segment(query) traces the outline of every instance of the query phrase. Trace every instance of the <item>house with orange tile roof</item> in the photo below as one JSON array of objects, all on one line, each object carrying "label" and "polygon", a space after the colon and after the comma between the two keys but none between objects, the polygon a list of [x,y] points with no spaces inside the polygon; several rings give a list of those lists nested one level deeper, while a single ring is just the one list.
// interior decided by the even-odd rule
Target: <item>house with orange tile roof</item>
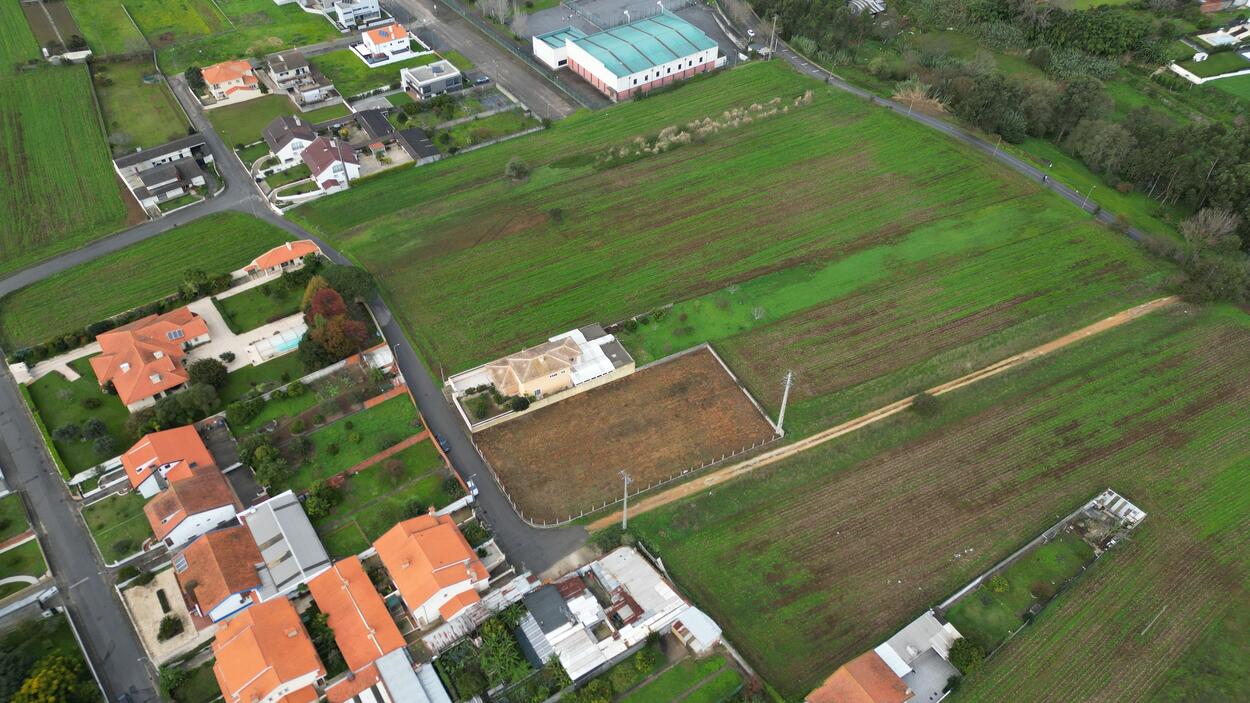
[{"label": "house with orange tile roof", "polygon": [[176,579],[192,614],[218,623],[261,600],[259,592],[262,586],[261,571],[265,562],[254,539],[246,527],[236,526],[210,531],[194,540],[172,560]]},{"label": "house with orange tile roof", "polygon": [[209,341],[209,331],[206,321],[185,307],[162,314],[154,314],[98,335],[96,339],[103,352],[89,360],[100,386],[113,388],[122,402],[132,411],[153,405],[157,399],[179,388],[190,379],[183,364],[187,349]]},{"label": "house with orange tile roof", "polygon": [[328,616],[327,624],[333,630],[336,642],[349,669],[354,672],[363,670],[379,658],[406,645],[403,637],[358,557],[354,556],[340,561],[308,582],[308,588],[319,609]]},{"label": "house with orange tile roof", "polygon": [[121,461],[132,486],[145,498],[151,498],[169,484],[190,478],[200,470],[216,471],[214,459],[193,424],[147,434],[121,456]]},{"label": "house with orange tile roof", "polygon": [[805,698],[806,703],[900,703],[940,700],[945,694],[949,680],[961,674],[948,660],[950,648],[961,636],[957,629],[930,610],[914,620],[876,648],[848,662],[833,673],[824,683]]},{"label": "house with orange tile roof", "polygon": [[402,24],[393,23],[388,25],[368,30],[362,33],[362,42],[358,54],[372,66],[404,59],[411,58],[414,53],[412,49],[412,36]]},{"label": "house with orange tile roof", "polygon": [[317,244],[311,240],[298,240],[287,242],[271,249],[256,258],[244,268],[245,273],[255,276],[269,276],[280,275],[287,271],[296,270],[303,267],[305,257],[312,255],[323,256],[322,252]]},{"label": "house with orange tile roof", "polygon": [[194,473],[188,478],[172,483],[144,506],[144,510],[156,538],[164,542],[167,547],[177,549],[213,529],[233,523],[237,524],[236,515],[241,506],[223,474],[214,467],[210,466]]},{"label": "house with orange tile roof", "polygon": [[310,703],[318,699],[317,684],[325,679],[326,670],[294,606],[287,599],[277,599],[250,608],[218,629],[212,647],[215,658],[213,670],[226,703]]},{"label": "house with orange tile roof", "polygon": [[343,678],[325,690],[325,700],[329,703],[453,703],[451,698],[432,665],[424,664],[415,669],[405,649],[400,649],[384,656],[352,676]]},{"label": "house with orange tile roof", "polygon": [[487,590],[489,583],[489,573],[450,516],[422,515],[398,524],[373,543],[377,553],[404,601],[419,626],[427,626],[441,620],[450,622],[480,602],[479,592]]},{"label": "house with orange tile roof", "polygon": [[805,703],[904,703],[912,698],[912,693],[876,652],[870,650],[840,667],[818,688],[811,692],[805,699]]},{"label": "house with orange tile roof", "polygon": [[250,94],[259,94],[260,84],[251,64],[245,60],[230,60],[203,68],[201,72],[212,96],[219,101]]}]

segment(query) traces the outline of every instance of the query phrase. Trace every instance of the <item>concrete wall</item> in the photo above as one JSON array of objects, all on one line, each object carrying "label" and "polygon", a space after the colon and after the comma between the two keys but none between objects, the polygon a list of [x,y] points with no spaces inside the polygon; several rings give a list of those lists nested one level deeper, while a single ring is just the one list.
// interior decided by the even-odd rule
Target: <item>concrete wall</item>
[{"label": "concrete wall", "polygon": [[513,419],[568,398],[627,376],[635,372],[635,365],[632,361],[627,364],[561,392],[541,398],[532,402],[526,410],[518,412],[512,411],[474,423],[468,418],[460,404],[458,397],[454,403],[471,432],[475,433]]}]

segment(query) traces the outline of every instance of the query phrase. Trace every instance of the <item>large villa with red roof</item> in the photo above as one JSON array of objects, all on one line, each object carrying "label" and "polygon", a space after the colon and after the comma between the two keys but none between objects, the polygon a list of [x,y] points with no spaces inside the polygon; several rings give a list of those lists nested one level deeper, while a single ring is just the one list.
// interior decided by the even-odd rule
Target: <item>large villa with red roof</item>
[{"label": "large villa with red roof", "polygon": [[280,275],[287,271],[296,270],[303,267],[305,258],[310,255],[322,255],[322,251],[316,243],[311,240],[303,240],[289,241],[270,250],[257,257],[243,269],[244,273],[253,276],[267,276]]},{"label": "large villa with red roof", "polygon": [[441,620],[451,622],[480,601],[479,591],[485,591],[489,584],[489,573],[450,516],[422,515],[397,524],[374,543],[377,553],[419,626],[428,626]]},{"label": "large villa with red roof", "polygon": [[90,359],[90,364],[102,388],[112,386],[121,401],[132,411],[153,405],[155,401],[186,383],[190,379],[183,362],[189,348],[209,341],[208,323],[184,306],[164,314],[154,314],[98,335],[96,340],[100,345],[102,353]]},{"label": "large villa with red roof", "polygon": [[227,703],[311,703],[319,698],[316,686],[326,676],[326,670],[294,606],[287,599],[277,599],[250,608],[217,630],[212,647],[216,660],[212,669]]},{"label": "large villa with red roof", "polygon": [[187,479],[200,470],[217,471],[213,458],[194,426],[189,425],[147,434],[121,456],[121,461],[132,486],[145,498],[151,498],[170,483]]}]

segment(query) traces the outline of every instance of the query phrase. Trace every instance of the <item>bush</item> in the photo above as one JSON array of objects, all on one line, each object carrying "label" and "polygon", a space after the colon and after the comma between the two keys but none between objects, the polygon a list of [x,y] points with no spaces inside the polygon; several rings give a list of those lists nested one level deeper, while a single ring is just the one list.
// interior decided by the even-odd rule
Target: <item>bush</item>
[{"label": "bush", "polygon": [[348,420],[344,422],[344,426],[346,430],[350,431],[354,429],[354,423],[350,420]]},{"label": "bush", "polygon": [[517,396],[509,400],[509,407],[515,412],[521,412],[527,409],[530,404],[530,400],[523,396]]},{"label": "bush", "polygon": [[926,391],[922,391],[913,396],[912,401],[911,410],[924,417],[930,417],[936,414],[939,409],[939,402],[937,398]]},{"label": "bush", "polygon": [[117,450],[117,441],[111,436],[106,435],[95,438],[92,444],[93,450],[97,455],[106,458],[112,457]]},{"label": "bush", "polygon": [[59,441],[74,441],[82,439],[82,433],[81,428],[75,423],[70,422],[60,425],[51,432],[53,438]]},{"label": "bush", "polygon": [[104,422],[98,418],[92,417],[84,422],[81,429],[82,435],[85,439],[95,439],[107,436],[108,430]]},{"label": "bush", "polygon": [[85,409],[91,410],[99,408],[102,404],[102,400],[100,398],[93,396],[88,396],[81,399],[80,405]]},{"label": "bush", "polygon": [[340,450],[339,445],[335,443],[331,443],[325,447],[325,450],[328,455],[333,456],[338,454]]},{"label": "bush", "polygon": [[324,517],[330,514],[341,499],[341,495],[338,489],[322,480],[318,480],[312,484],[305,498],[304,507],[308,517],[314,520]]},{"label": "bush", "polygon": [[531,170],[529,165],[524,160],[517,156],[513,156],[508,162],[505,168],[505,176],[514,181],[523,181],[529,177]]},{"label": "bush", "polygon": [[172,698],[173,692],[185,685],[190,677],[189,673],[185,669],[174,667],[161,667],[159,674],[159,684],[162,691],[167,698]]},{"label": "bush", "polygon": [[231,426],[237,429],[250,422],[258,416],[266,404],[266,399],[258,396],[245,400],[238,401],[229,405],[226,410],[226,419]]},{"label": "bush", "polygon": [[111,547],[114,553],[123,556],[135,553],[138,549],[138,545],[134,539],[128,538],[123,538],[114,542]]},{"label": "bush", "polygon": [[453,499],[458,499],[466,494],[464,487],[455,476],[449,476],[442,481],[441,489],[444,493]]},{"label": "bush", "polygon": [[297,418],[290,423],[289,428],[293,434],[298,434],[304,432],[306,428],[306,422],[301,418]]},{"label": "bush", "polygon": [[229,363],[233,362],[236,358],[236,356],[233,352],[227,351],[219,355],[219,359],[224,363]]},{"label": "bush", "polygon": [[313,419],[314,425],[319,425],[325,423],[325,416],[322,414],[316,414]]},{"label": "bush", "polygon": [[139,575],[139,570],[134,565],[129,565],[124,567],[117,572],[117,582],[124,582]]},{"label": "bush", "polygon": [[354,444],[359,444],[362,440],[362,435],[358,432],[353,431],[348,433],[348,440]]},{"label": "bush", "polygon": [[648,646],[642,650],[636,655],[634,663],[636,670],[640,673],[644,674],[648,673],[654,669],[658,663],[658,655],[657,650],[653,647]]},{"label": "bush", "polygon": [[420,501],[415,499],[407,502],[404,507],[404,516],[406,520],[427,514],[427,506]]},{"label": "bush", "polygon": [[155,578],[155,572],[140,572],[133,582],[134,585],[139,586],[145,586],[151,583]]},{"label": "bush", "polygon": [[466,524],[462,529],[462,534],[471,546],[477,546],[489,540],[490,536],[489,532],[479,522],[475,521]]},{"label": "bush", "polygon": [[1009,588],[1009,582],[1001,573],[990,578],[987,582],[987,588],[994,593],[1005,593]]},{"label": "bush", "polygon": [[157,636],[159,641],[165,641],[174,637],[180,634],[184,631],[184,624],[180,617],[171,614],[162,618],[160,622]]},{"label": "bush", "polygon": [[637,670],[627,666],[623,663],[616,666],[611,669],[608,674],[608,680],[612,688],[617,691],[624,691],[631,687],[635,682]]},{"label": "bush", "polygon": [[958,668],[962,674],[968,675],[980,669],[983,663],[985,654],[982,648],[971,640],[965,637],[957,640],[951,646],[948,657],[951,664]]}]

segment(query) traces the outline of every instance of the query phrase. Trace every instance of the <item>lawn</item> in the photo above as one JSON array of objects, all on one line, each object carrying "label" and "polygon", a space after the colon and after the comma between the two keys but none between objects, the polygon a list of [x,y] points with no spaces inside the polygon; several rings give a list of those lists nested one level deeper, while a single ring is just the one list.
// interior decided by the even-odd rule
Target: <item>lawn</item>
[{"label": "lawn", "polygon": [[268,95],[240,103],[206,111],[210,121],[227,144],[246,145],[262,140],[262,130],[277,117],[287,115],[299,115],[306,121],[313,124],[348,115],[350,111],[345,105],[335,104],[303,114],[287,97],[280,95]]},{"label": "lawn", "polygon": [[312,61],[334,84],[340,95],[348,98],[390,85],[398,85],[400,81],[400,73],[402,69],[425,65],[438,61],[440,57],[433,53],[376,68],[369,67],[350,49],[342,49],[315,57]]},{"label": "lawn", "polygon": [[1079,575],[1085,565],[1094,559],[1093,549],[1077,535],[1066,531],[1056,539],[1038,547],[1019,561],[1012,564],[1000,574],[1007,582],[1007,589],[1000,593],[992,592],[986,585],[959,601],[945,615],[963,636],[972,638],[987,652],[994,650],[1014,631],[1027,622],[1027,612],[1035,604],[1046,605],[1052,594],[1069,580]]},{"label": "lawn", "polygon": [[300,164],[292,168],[269,175],[265,179],[266,184],[272,189],[291,183],[311,177],[311,172],[307,165]]},{"label": "lawn", "polygon": [[[103,421],[113,442],[107,452],[97,452],[93,440],[85,439],[64,441],[53,440],[54,447],[71,474],[87,469],[126,450],[136,438],[130,437],[124,428],[130,413],[117,397],[102,391],[86,357],[70,363],[72,367],[81,377],[72,383],[58,373],[50,373],[27,387],[35,409],[50,433],[67,424],[77,425],[80,429],[88,419],[97,418]],[[83,404],[95,402],[89,399],[100,401],[99,407],[92,409]]]},{"label": "lawn", "polygon": [[[1175,308],[1158,312],[1021,369],[943,397],[933,417],[903,414],[682,502],[631,518],[630,525],[688,593],[726,629],[726,636],[786,698],[800,698],[840,664],[873,646],[1109,485],[1150,514],[1133,538],[1100,561],[960,691],[972,700],[1145,699],[1163,683],[1166,672],[1200,655],[1197,648],[1246,597],[1250,573],[1245,515],[1250,514],[1250,391],[1231,370],[1250,364],[1250,318],[1233,308]],[[1209,675],[1245,687],[1248,660],[1240,659]],[[1244,630],[1229,645],[1247,650]],[[1166,607],[1146,638],[1138,635]]]},{"label": "lawn", "polygon": [[313,446],[313,456],[305,460],[288,480],[285,487],[298,491],[306,490],[314,481],[331,477],[358,464],[415,433],[414,424],[417,419],[416,409],[408,395],[399,395],[371,408],[336,421],[308,434]]},{"label": "lawn", "polygon": [[18,494],[12,493],[0,499],[0,543],[24,532],[29,529],[21,498]]},{"label": "lawn", "polygon": [[[182,110],[168,87],[149,61],[138,60],[119,63],[97,63],[92,65],[93,78],[103,113],[105,127],[115,154],[120,155],[139,149],[155,147],[186,135],[188,123]],[[155,82],[145,82],[145,77],[151,77]]]},{"label": "lawn", "polygon": [[41,576],[48,570],[37,540],[32,539],[18,546],[0,553],[0,576],[4,577],[21,575],[37,577]]},{"label": "lawn", "polygon": [[193,192],[159,203],[158,207],[162,213],[168,213],[194,203],[202,201],[204,197]]},{"label": "lawn", "polygon": [[[324,536],[326,543],[338,542],[345,551],[331,551],[332,556],[339,558],[360,552],[359,535],[367,542],[373,541],[406,517],[408,503],[417,502],[425,508],[441,508],[456,500],[456,495],[445,492],[444,481],[450,476],[443,468],[443,460],[429,439],[396,454],[391,460],[369,468],[349,478],[342,489],[341,501],[330,515],[315,522],[318,532]],[[398,462],[393,468],[388,464],[392,461]]]},{"label": "lawn", "polygon": [[[0,344],[11,351],[77,330],[89,324],[177,292],[186,270],[196,268],[215,273],[224,273],[238,269],[263,252],[287,240],[288,236],[284,231],[260,219],[240,213],[220,213],[199,219],[87,263],[77,265],[0,299]],[[205,241],[211,241],[213,246],[202,246]]]},{"label": "lawn", "polygon": [[219,390],[219,395],[223,407],[241,398],[248,393],[259,388],[262,392],[276,388],[304,376],[306,372],[298,353],[292,352],[272,359],[261,364],[240,367],[229,374],[226,386]]},{"label": "lawn", "polygon": [[[800,380],[792,399],[794,430],[805,433],[865,406],[891,402],[929,378],[944,380],[982,359],[988,363],[1156,294],[1167,272],[1119,235],[1091,222],[1079,210],[962,146],[933,136],[931,130],[815,83],[776,62],[751,64],[681,86],[674,91],[558,122],[542,132],[424,167],[369,179],[345,193],[304,206],[291,216],[321,233],[376,275],[392,307],[428,363],[461,370],[589,321],[612,322],[674,302],[705,298],[704,312],[719,310],[713,296],[742,291],[772,291],[766,304],[735,308],[731,323],[716,333],[688,311],[669,315],[673,344],[643,342],[660,355],[712,340],[747,387],[775,413],[786,369],[795,368]],[[707,119],[702,140],[657,154],[606,162],[608,148],[617,153],[638,138],[653,139],[666,127]],[[787,103],[785,113],[729,123],[724,112],[774,100]],[[532,174],[521,184],[502,177],[506,163],[515,156],[527,162]],[[812,103],[795,99],[813,90]]]},{"label": "lawn", "polygon": [[1250,101],[1250,75],[1212,81],[1208,85],[1240,98]]},{"label": "lawn", "polygon": [[[224,60],[265,54],[336,38],[340,35],[326,19],[291,5],[277,6],[270,0],[126,0],[125,5],[147,38],[157,48],[160,67],[167,73],[180,73],[193,64],[202,67]],[[120,13],[121,0],[92,0]]]},{"label": "lawn", "polygon": [[[518,108],[456,125],[435,137],[436,145],[445,151],[452,148],[461,149],[540,125],[539,119],[527,115]],[[444,135],[449,135],[449,141],[444,141]]]},{"label": "lawn", "polygon": [[369,548],[371,543],[365,536],[358,525],[353,521],[347,523],[331,532],[321,535],[322,542],[328,553],[334,559],[345,558],[359,553]]},{"label": "lawn", "polygon": [[[126,224],[128,216],[121,183],[111,166],[110,153],[92,95],[91,80],[87,66],[45,67],[9,75],[10,57],[0,69],[0,124],[10,125],[0,132],[0,220],[5,223],[0,235],[0,276],[30,265],[35,262],[79,247]],[[13,54],[12,36],[5,35],[4,53]],[[19,10],[15,18],[25,31],[25,21]]]},{"label": "lawn", "polygon": [[474,65],[469,59],[456,50],[447,50],[439,52],[440,56],[452,64],[456,68],[462,72],[465,72],[473,69]]},{"label": "lawn", "polygon": [[111,496],[82,509],[82,515],[102,554],[106,563],[112,563],[139,551],[144,541],[153,536],[151,528],[144,511],[145,499],[135,490],[120,496]]},{"label": "lawn", "polygon": [[221,690],[213,671],[213,661],[208,661],[191,670],[188,680],[181,686],[171,692],[174,703],[211,703],[222,698]]},{"label": "lawn", "polygon": [[150,48],[143,35],[121,8],[121,3],[114,0],[67,0],[71,12],[83,32],[84,37],[95,54],[106,56],[145,53],[150,54]]},{"label": "lawn", "polygon": [[[635,690],[627,696],[621,699],[620,703],[667,703],[677,700],[703,682],[710,679],[725,666],[725,659],[721,655],[701,660],[687,659],[680,662],[643,687]],[[726,698],[733,692],[733,687],[724,693]],[[717,703],[721,699],[711,699]]]},{"label": "lawn", "polygon": [[1206,61],[1198,62],[1192,60],[1179,62],[1180,66],[1200,77],[1206,78],[1244,70],[1250,70],[1250,61],[1242,57],[1239,52],[1233,51],[1224,51],[1226,52],[1212,53]]},{"label": "lawn", "polygon": [[226,321],[231,330],[237,334],[255,329],[273,321],[298,313],[304,292],[302,288],[289,286],[287,282],[280,279],[272,281],[224,299],[214,298],[215,305]]},{"label": "lawn", "polygon": [[15,2],[0,3],[0,76],[12,72],[15,63],[41,59],[41,49],[30,30],[20,4]]}]

